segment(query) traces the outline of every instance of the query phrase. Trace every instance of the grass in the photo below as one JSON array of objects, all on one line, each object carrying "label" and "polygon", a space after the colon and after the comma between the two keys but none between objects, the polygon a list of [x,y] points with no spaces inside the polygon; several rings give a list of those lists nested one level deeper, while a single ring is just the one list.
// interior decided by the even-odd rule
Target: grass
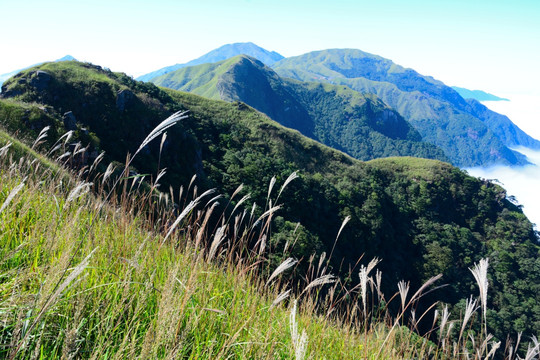
[{"label": "grass", "polygon": [[[255,267],[229,265],[221,253],[214,261],[207,261],[203,248],[195,248],[192,234],[186,233],[187,225],[197,223],[193,216],[162,247],[163,237],[144,219],[131,213],[128,202],[102,206],[98,197],[88,194],[71,201],[66,201],[78,181],[60,188],[54,176],[46,181],[26,181],[24,186],[0,215],[1,239],[2,245],[0,255],[2,279],[0,290],[2,326],[0,330],[3,356],[17,358],[59,358],[63,357],[102,358],[124,358],[131,355],[140,358],[169,358],[174,355],[183,358],[290,358],[294,353],[288,330],[289,312],[286,307],[273,307],[272,303],[282,285],[266,288],[254,277]],[[320,349],[308,348],[309,353],[320,353],[330,359],[337,353],[349,353],[354,356],[362,346],[348,346],[359,339],[352,331],[344,338],[342,328],[321,318],[300,315],[299,325],[312,338],[324,342]],[[0,202],[34,170],[23,161],[21,165],[8,170],[2,165]],[[89,265],[58,294],[61,273],[71,274],[90,252]]]},{"label": "grass", "polygon": [[[494,344],[468,331],[459,344],[452,344],[444,325],[434,327],[433,332],[440,330],[438,345],[409,331],[411,310],[427,286],[417,291],[402,282],[399,293],[387,301],[377,290],[380,286],[380,273],[370,276],[375,271],[376,261],[364,268],[364,289],[346,289],[326,272],[324,261],[311,265],[302,281],[291,281],[291,262],[278,271],[268,268],[266,241],[276,209],[266,203],[267,212],[257,220],[239,206],[235,213],[213,214],[215,194],[199,194],[194,183],[173,192],[170,197],[152,192],[133,192],[138,183],[128,176],[104,179],[102,174],[91,179],[93,192],[86,192],[88,178],[73,174],[67,178],[54,169],[60,165],[36,167],[34,160],[43,158],[0,131],[0,148],[7,140],[17,145],[0,155],[0,357],[11,359],[173,359],[344,359],[467,358],[490,358],[489,350]],[[385,305],[400,297],[403,311],[392,318]],[[116,181],[118,194],[111,197],[105,185]],[[276,184],[270,197],[276,202],[281,184]],[[169,205],[172,196],[180,207],[176,210]],[[275,301],[284,293],[289,295],[280,302]],[[363,308],[361,299],[371,298]],[[239,190],[232,198],[244,195]],[[219,221],[206,221],[216,216]]]}]

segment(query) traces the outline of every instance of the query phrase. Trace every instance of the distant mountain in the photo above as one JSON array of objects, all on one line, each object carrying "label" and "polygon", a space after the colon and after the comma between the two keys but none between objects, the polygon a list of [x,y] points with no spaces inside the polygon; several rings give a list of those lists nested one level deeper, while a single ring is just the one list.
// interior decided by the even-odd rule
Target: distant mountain
[{"label": "distant mountain", "polygon": [[[23,70],[39,65],[44,63],[45,62],[41,62],[24,68],[0,75],[0,88],[5,81]],[[67,55],[59,59],[55,60],[55,62],[65,61],[76,60],[75,58],[70,55]]]},{"label": "distant mountain", "polygon": [[455,86],[451,87],[457,92],[465,99],[474,99],[478,101],[509,101],[508,99],[499,97],[489,93],[479,90],[470,90],[463,88]]},{"label": "distant mountain", "polygon": [[[316,81],[339,85],[344,85],[363,93],[373,93],[380,97],[385,103],[394,108],[417,129],[425,140],[442,148],[453,163],[459,166],[483,166],[496,163],[501,164],[518,165],[528,163],[522,154],[509,150],[508,146],[521,145],[523,139],[512,136],[512,132],[518,134],[518,128],[512,123],[506,124],[515,130],[506,132],[508,136],[503,138],[497,136],[498,130],[494,121],[485,121],[488,117],[492,118],[496,116],[486,111],[481,119],[472,106],[453,89],[429,76],[423,76],[411,69],[406,69],[385,58],[352,49],[334,49],[314,52],[281,60],[272,66],[279,75],[304,81]],[[540,142],[525,134],[528,144],[534,148],[540,148]]]},{"label": "distant mountain", "polygon": [[179,69],[185,67],[198,65],[206,63],[213,63],[228,59],[241,54],[247,55],[255,58],[267,65],[271,65],[284,58],[284,57],[276,52],[266,50],[250,42],[245,43],[235,43],[222,46],[196,59],[183,64],[172,65],[138,77],[137,80],[142,81],[149,81],[152,79]]},{"label": "distant mountain", "polygon": [[151,80],[157,85],[183,91],[187,91],[213,99],[219,99],[231,102],[240,101],[264,113],[274,120],[324,144],[345,152],[358,159],[364,160],[392,156],[414,156],[449,161],[441,149],[422,141],[420,134],[394,110],[390,108],[374,95],[370,94],[364,95],[347,87],[313,82],[309,83],[279,77],[273,70],[254,58],[241,55],[220,62],[183,68]]},{"label": "distant mountain", "polygon": [[539,142],[528,135],[516,125],[506,116],[495,112],[489,109],[478,101],[474,99],[467,99],[468,104],[470,105],[472,114],[483,121],[496,135],[500,139],[509,147],[516,147],[521,146],[533,149],[539,149]]}]

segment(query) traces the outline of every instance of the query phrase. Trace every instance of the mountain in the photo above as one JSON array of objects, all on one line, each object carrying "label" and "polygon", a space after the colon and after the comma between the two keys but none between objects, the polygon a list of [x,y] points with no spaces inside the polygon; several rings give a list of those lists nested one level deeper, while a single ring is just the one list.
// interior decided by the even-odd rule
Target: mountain
[{"label": "mountain", "polygon": [[[39,63],[24,68],[0,75],[0,89],[2,85],[8,78],[9,78],[15,75],[21,71],[28,68],[36,66],[41,64],[43,63]],[[63,57],[54,61],[57,61],[55,62],[76,60],[75,58],[70,55],[67,55]]]},{"label": "mountain", "polygon": [[472,114],[483,121],[496,135],[501,140],[510,147],[517,147],[522,146],[534,149],[539,149],[539,142],[531,137],[517,126],[506,116],[492,111],[475,99],[466,99],[467,103],[470,105],[471,113]]},{"label": "mountain", "polygon": [[509,101],[508,99],[499,97],[489,93],[479,90],[470,90],[463,88],[455,86],[452,86],[452,90],[453,89],[457,92],[465,99],[474,99],[478,101]]},{"label": "mountain", "polygon": [[[442,283],[447,285],[423,297],[417,308],[420,314],[429,304],[439,301],[449,304],[451,313],[458,317],[470,295],[477,292],[470,268],[482,258],[489,258],[489,267],[488,328],[499,340],[522,331],[524,336],[534,335],[540,327],[540,305],[536,300],[540,291],[540,247],[532,225],[518,207],[508,199],[503,188],[486,180],[474,178],[452,165],[440,161],[405,157],[380,159],[362,162],[286,128],[244,104],[211,100],[193,94],[155,87],[152,83],[137,82],[125,74],[115,73],[94,65],[70,61],[59,63],[48,63],[22,72],[5,82],[0,100],[0,124],[9,131],[35,137],[44,126],[50,126],[48,141],[52,145],[71,128],[74,137],[65,144],[67,149],[75,149],[79,140],[90,154],[106,150],[106,161],[124,162],[126,152],[133,154],[147,134],[171,113],[180,110],[188,111],[188,117],[169,129],[161,151],[159,141],[155,141],[141,151],[132,164],[131,173],[153,176],[159,167],[168,169],[160,181],[162,189],[187,189],[193,174],[197,174],[196,186],[199,193],[215,187],[221,194],[232,194],[242,183],[251,196],[249,203],[265,204],[269,194],[268,185],[273,177],[281,184],[295,170],[300,175],[287,186],[277,204],[282,204],[266,243],[278,255],[294,244],[290,257],[308,259],[313,255],[316,264],[325,251],[331,271],[352,287],[358,284],[358,258],[365,264],[375,256],[383,259],[379,267],[385,279],[382,290],[394,295],[396,282],[406,278],[413,290],[435,274],[443,274]],[[262,205],[244,211],[259,217],[266,209]],[[335,243],[337,230],[348,215],[350,220]],[[268,260],[278,264],[285,258],[277,256]],[[231,199],[219,200],[223,209]],[[79,165],[85,167],[87,159],[82,158]],[[66,150],[59,149],[56,157]]]},{"label": "mountain", "polygon": [[[404,68],[385,58],[353,49],[333,49],[313,52],[299,56],[283,59],[272,66],[279,75],[303,81],[316,81],[348,86],[354,90],[364,93],[372,93],[378,96],[387,104],[395,109],[418,130],[424,140],[442,148],[453,163],[459,166],[486,166],[492,164],[520,165],[527,162],[523,155],[509,149],[508,146],[520,143],[520,139],[512,137],[502,140],[496,134],[498,130],[489,126],[494,122],[487,122],[477,117],[471,105],[454,90],[429,76],[423,76],[411,69]],[[534,148],[540,148],[540,142],[528,136],[528,144],[533,144]]]},{"label": "mountain", "polygon": [[418,132],[398,114],[374,95],[363,95],[346,87],[317,83],[309,83],[281,78],[270,68],[254,58],[242,55],[224,61],[183,68],[151,80],[157,85],[183,91],[187,91],[213,99],[219,99],[231,102],[240,101],[262,112],[283,125],[298,130],[303,134],[329,146],[345,152],[358,159],[364,160],[392,156],[414,156],[449,161],[442,151],[434,146],[423,142]]},{"label": "mountain", "polygon": [[241,54],[247,55],[255,58],[267,65],[271,65],[284,58],[283,56],[274,51],[268,51],[250,42],[245,43],[240,43],[226,44],[198,58],[183,64],[172,65],[138,77],[137,80],[142,81],[149,81],[155,78],[174,71],[184,67],[193,66],[208,63],[213,63],[228,59]]}]

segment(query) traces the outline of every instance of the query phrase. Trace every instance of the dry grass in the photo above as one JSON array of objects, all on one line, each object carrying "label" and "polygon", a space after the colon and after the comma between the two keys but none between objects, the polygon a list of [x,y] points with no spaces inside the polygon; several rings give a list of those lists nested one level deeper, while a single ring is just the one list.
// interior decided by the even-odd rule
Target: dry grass
[{"label": "dry grass", "polygon": [[[328,271],[324,255],[317,264],[312,260],[303,280],[292,280],[289,273],[297,263],[288,250],[283,255],[284,261],[277,268],[269,268],[268,242],[273,218],[280,208],[279,199],[286,187],[297,176],[294,172],[280,188],[276,198],[271,198],[276,179],[270,183],[267,203],[261,206],[262,215],[241,208],[248,198],[241,187],[230,197],[232,211],[217,213],[217,201],[222,199],[211,191],[198,194],[195,177],[188,187],[168,195],[157,193],[155,183],[145,189],[127,176],[115,177],[111,168],[104,174],[94,174],[95,166],[76,170],[67,181],[65,173],[52,171],[50,166],[38,165],[33,158],[16,157],[0,144],[0,274],[0,357],[15,359],[120,359],[221,358],[264,359],[362,359],[441,358],[481,359],[504,355],[517,360],[515,346],[502,347],[489,336],[487,327],[478,335],[471,328],[478,302],[471,297],[461,323],[452,322],[447,310],[436,311],[432,329],[425,338],[415,334],[415,324],[428,314],[414,314],[415,304],[440,277],[433,277],[411,296],[408,284],[402,281],[388,300],[381,291],[382,274],[376,269],[378,258],[360,267],[358,287],[348,289]],[[487,260],[471,270],[483,280],[488,269]],[[400,312],[391,315],[388,305],[401,300]],[[484,281],[481,286],[481,305],[485,304],[488,283]],[[539,344],[530,346],[527,360],[538,355]],[[173,210],[171,198],[184,205],[180,210]],[[155,131],[149,141],[163,135],[163,131]],[[459,329],[459,336],[453,335],[452,328]],[[61,160],[68,164],[69,156]],[[337,237],[347,222],[346,218]]]}]

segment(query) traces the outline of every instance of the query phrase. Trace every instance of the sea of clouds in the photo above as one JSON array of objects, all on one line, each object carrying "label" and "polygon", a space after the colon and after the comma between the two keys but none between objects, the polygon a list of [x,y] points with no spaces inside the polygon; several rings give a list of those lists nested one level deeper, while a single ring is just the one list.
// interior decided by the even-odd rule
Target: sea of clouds
[{"label": "sea of clouds", "polygon": [[[518,203],[523,206],[523,211],[528,218],[540,228],[540,152],[526,148],[516,148],[515,150],[525,155],[532,164],[518,167],[496,166],[485,168],[471,168],[465,169],[470,175],[490,179],[495,179],[499,181],[507,191],[509,196],[514,196]],[[506,96],[511,101],[491,101],[482,103],[492,110],[508,116],[511,120],[529,135],[536,139],[540,139],[540,96],[526,95],[510,95]]]}]

